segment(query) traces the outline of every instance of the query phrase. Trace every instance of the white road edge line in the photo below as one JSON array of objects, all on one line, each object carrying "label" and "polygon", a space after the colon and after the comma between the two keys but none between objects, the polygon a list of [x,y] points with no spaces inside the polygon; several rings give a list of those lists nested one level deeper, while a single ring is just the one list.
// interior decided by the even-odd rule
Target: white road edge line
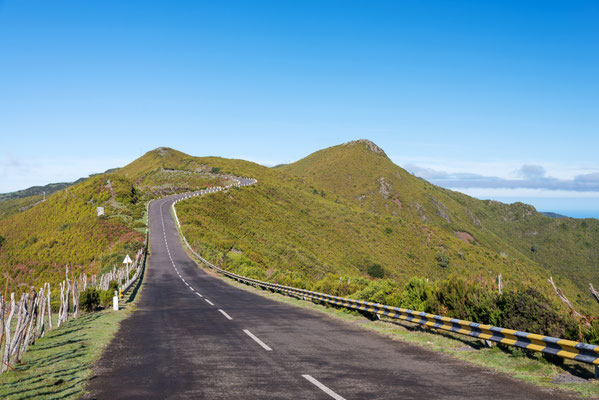
[{"label": "white road edge line", "polygon": [[205,298],[205,301],[209,304],[213,306],[214,306],[214,303],[213,303],[208,299]]},{"label": "white road edge line", "polygon": [[267,351],[272,351],[272,349],[263,342],[257,337],[248,330],[246,329],[242,330],[251,338]]},{"label": "white road edge line", "polygon": [[303,377],[310,382],[316,386],[331,397],[336,400],[345,400],[343,397],[337,394],[333,391],[327,387],[311,376],[303,373],[302,377]]},{"label": "white road edge line", "polygon": [[232,316],[231,318],[224,310],[220,309],[218,309],[219,312],[225,316],[228,320],[232,320]]}]

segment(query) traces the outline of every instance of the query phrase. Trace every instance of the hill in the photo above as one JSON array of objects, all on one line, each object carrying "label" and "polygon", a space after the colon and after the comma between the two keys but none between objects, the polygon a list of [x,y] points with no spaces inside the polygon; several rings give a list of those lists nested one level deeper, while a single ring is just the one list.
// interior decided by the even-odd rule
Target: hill
[{"label": "hill", "polygon": [[568,218],[567,216],[560,214],[552,212],[542,212],[540,213],[548,217],[553,218]]},{"label": "hill", "polygon": [[[138,241],[145,226],[145,204],[158,196],[226,183],[228,174],[258,178],[257,185],[184,201],[177,205],[182,228],[192,245],[206,257],[226,268],[248,276],[341,295],[405,305],[405,288],[419,291],[420,303],[411,306],[452,313],[447,302],[425,306],[425,298],[433,291],[444,297],[444,290],[455,290],[454,299],[469,298],[473,304],[502,301],[498,296],[497,277],[501,273],[504,291],[526,293],[530,289],[539,293],[543,309],[568,311],[557,299],[547,279],[551,275],[579,311],[595,315],[599,308],[586,289],[589,281],[599,287],[592,261],[596,254],[597,225],[594,220],[553,219],[536,212],[531,206],[483,201],[435,186],[410,174],[393,163],[380,148],[368,141],[356,141],[322,150],[292,164],[269,168],[251,162],[213,157],[193,157],[170,148],[157,148],[117,171],[99,175],[56,193],[40,204],[0,221],[0,235],[6,238],[0,252],[2,271],[13,283],[28,284],[59,274],[65,263],[82,265],[76,271],[95,272],[113,265],[126,252],[125,243]],[[94,212],[99,205],[105,208],[106,216],[98,218]],[[455,311],[456,316],[470,315]]]},{"label": "hill", "polygon": [[57,191],[81,182],[88,178],[81,178],[73,182],[52,183],[42,186],[35,186],[25,189],[13,192],[5,193],[0,193],[0,202],[6,201],[6,200],[22,198],[44,194],[49,195]]},{"label": "hill", "polygon": [[50,195],[55,192],[83,181],[88,178],[81,178],[74,182],[52,183],[42,186],[35,186],[25,189],[13,192],[5,193],[0,193],[0,219],[6,218],[17,213],[22,212],[32,207],[42,201],[45,197]]},{"label": "hill", "polygon": [[392,215],[414,222],[420,221],[426,226],[435,226],[475,245],[483,246],[505,260],[514,260],[541,265],[545,270],[545,281],[541,283],[544,288],[548,286],[546,280],[551,274],[559,280],[559,285],[567,287],[566,291],[573,303],[584,310],[596,310],[597,306],[588,289],[588,283],[599,284],[599,276],[596,262],[599,249],[591,243],[599,243],[599,221],[591,219],[577,220],[569,218],[556,220],[537,212],[534,207],[520,203],[508,205],[492,201],[481,201],[461,193],[438,187],[412,175],[391,162],[382,150],[370,141],[360,140],[318,151],[299,161],[279,168],[312,184],[320,189],[341,197],[366,210],[382,215]]},{"label": "hill", "polygon": [[[150,152],[123,168],[94,175],[59,190],[42,201],[39,195],[19,198],[15,197],[2,203],[10,205],[9,215],[0,221],[0,282],[2,287],[9,281],[9,289],[18,291],[45,281],[55,283],[63,278],[65,264],[76,274],[85,273],[94,274],[120,263],[126,253],[133,253],[142,243],[147,222],[146,203],[157,196],[178,191],[186,191],[223,183],[226,179],[194,163],[190,156],[171,149],[161,148]],[[97,216],[97,207],[104,208],[104,216]]]},{"label": "hill", "polygon": [[[598,308],[584,288],[572,279],[570,272],[557,267],[553,270],[524,252],[505,232],[482,223],[477,215],[489,205],[473,198],[437,187],[408,173],[391,162],[381,149],[367,141],[357,141],[319,151],[297,162],[272,169],[244,161],[215,158],[198,158],[197,162],[217,167],[225,172],[255,177],[260,181],[256,186],[181,202],[178,211],[186,236],[193,246],[207,257],[225,267],[257,278],[344,295],[355,294],[363,290],[375,290],[369,298],[397,296],[403,286],[416,276],[439,282],[457,275],[497,291],[496,280],[501,273],[506,291],[529,287],[537,288],[548,297],[556,298],[547,280],[550,274],[580,310],[594,314]],[[378,281],[372,277],[373,266],[380,266],[386,279]],[[475,203],[477,207],[464,206],[465,199]],[[555,307],[565,309],[558,302]]]}]

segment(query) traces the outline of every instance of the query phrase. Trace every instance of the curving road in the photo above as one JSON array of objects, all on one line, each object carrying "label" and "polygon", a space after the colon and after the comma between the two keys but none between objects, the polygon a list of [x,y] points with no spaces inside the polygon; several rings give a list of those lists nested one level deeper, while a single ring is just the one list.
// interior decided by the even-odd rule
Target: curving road
[{"label": "curving road", "polygon": [[497,399],[530,399],[567,398],[562,394],[549,392],[499,374],[479,369],[446,356],[360,329],[318,313],[277,302],[235,287],[204,272],[187,255],[182,247],[171,212],[171,205],[180,195],[152,201],[149,211],[151,252],[140,298],[135,312],[126,320],[95,366],[95,375],[88,384],[89,398],[108,399],[411,399],[433,398],[454,399],[472,398]]}]

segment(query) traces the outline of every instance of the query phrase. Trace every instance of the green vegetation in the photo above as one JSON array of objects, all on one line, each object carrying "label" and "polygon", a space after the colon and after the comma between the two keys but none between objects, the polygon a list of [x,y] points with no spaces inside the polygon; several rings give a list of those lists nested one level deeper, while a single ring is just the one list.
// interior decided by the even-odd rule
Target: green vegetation
[{"label": "green vegetation", "polygon": [[[5,240],[0,249],[0,288],[8,278],[11,290],[48,281],[55,285],[62,277],[65,263],[77,274],[105,271],[141,246],[143,228],[147,223],[146,204],[153,198],[171,193],[225,184],[224,174],[255,177],[259,184],[181,201],[177,207],[183,231],[193,248],[216,264],[239,274],[273,282],[513,328],[599,343],[599,322],[590,319],[590,325],[579,324],[570,317],[565,306],[557,300],[547,279],[550,275],[579,311],[594,315],[599,309],[587,289],[588,281],[599,287],[599,278],[593,269],[599,254],[599,220],[550,219],[524,204],[509,205],[476,199],[431,185],[393,164],[379,148],[364,140],[322,150],[297,162],[271,169],[250,162],[212,157],[198,158],[167,148],[158,148],[119,170],[95,176],[50,195],[44,203],[34,197],[0,202],[0,234]],[[113,288],[86,295],[82,309],[110,304]],[[501,273],[503,280],[503,294],[499,293],[495,278]],[[105,216],[96,217],[96,207],[105,207]],[[38,377],[30,382],[49,385]]]},{"label": "green vegetation", "polygon": [[13,399],[33,398],[38,399],[78,399],[84,394],[87,383],[93,372],[92,367],[119,328],[119,324],[134,310],[134,299],[130,293],[121,304],[121,311],[116,312],[109,309],[91,313],[85,313],[75,319],[71,319],[64,325],[51,331],[31,345],[25,354],[22,363],[14,366],[15,370],[10,370],[0,376],[0,398]]},{"label": "green vegetation", "polygon": [[487,230],[498,236],[521,254],[546,269],[546,276],[552,275],[557,284],[565,290],[569,299],[579,312],[598,314],[597,304],[590,294],[588,287],[589,283],[598,286],[599,276],[596,272],[596,266],[599,259],[599,220],[595,219],[551,218],[537,212],[532,206],[521,203],[516,203],[509,205],[492,201],[479,201],[456,192],[451,192],[450,195],[471,212],[480,223],[480,230]]},{"label": "green vegetation", "polygon": [[[121,263],[126,253],[135,253],[143,244],[143,233],[147,224],[147,203],[155,197],[174,192],[193,190],[222,184],[225,180],[220,176],[212,173],[212,167],[198,162],[192,157],[171,149],[161,148],[148,153],[132,163],[118,170],[91,176],[72,185],[67,185],[41,202],[41,196],[16,197],[0,203],[0,211],[6,218],[0,219],[0,234],[5,240],[0,249],[0,286],[4,287],[8,279],[9,291],[19,292],[48,281],[55,290],[63,278],[65,264],[75,276],[83,273],[94,274],[104,272]],[[97,217],[96,207],[104,208],[104,216]]]},{"label": "green vegetation", "polygon": [[384,278],[385,273],[381,265],[379,264],[374,264],[369,267],[368,268],[367,272],[371,277],[376,278]]},{"label": "green vegetation", "polygon": [[[111,269],[112,265],[102,265],[101,260],[109,254],[121,256],[142,246],[144,235],[130,229],[122,218],[111,218],[109,214],[118,212],[130,216],[135,213],[135,204],[128,207],[117,202],[111,203],[111,194],[105,183],[107,178],[101,174],[53,195],[44,202],[27,210],[0,221],[0,233],[6,240],[0,251],[0,267],[2,274],[2,285],[9,279],[9,290],[18,290],[20,284],[24,290],[30,285],[40,286],[43,282],[50,282],[53,286],[64,277],[64,265],[70,265],[73,272],[77,275],[84,272],[94,274],[100,272],[103,267]],[[104,206],[109,217],[100,218],[96,217],[96,206]]]},{"label": "green vegetation", "polygon": [[7,218],[13,215],[26,210],[38,204],[42,201],[43,197],[40,195],[36,195],[27,197],[19,198],[13,198],[5,200],[0,201],[0,220]]},{"label": "green vegetation", "polygon": [[99,291],[93,287],[89,287],[80,294],[79,303],[79,307],[84,311],[89,312],[95,310],[100,304],[100,298]]},{"label": "green vegetation", "polygon": [[26,189],[13,192],[5,193],[0,193],[0,202],[3,202],[9,200],[38,196],[41,198],[44,194],[49,195],[55,192],[76,184],[82,182],[88,178],[81,178],[74,182],[54,183],[48,184],[44,186],[37,186],[31,187]]},{"label": "green vegetation", "polygon": [[[283,284],[394,305],[408,306],[401,300],[412,277],[423,277],[430,282],[421,289],[432,296],[411,307],[481,322],[577,339],[593,338],[589,327],[575,323],[564,304],[558,301],[547,279],[551,275],[563,291],[587,314],[595,314],[599,308],[570,272],[558,267],[550,269],[530,254],[530,243],[525,250],[510,237],[509,231],[500,232],[485,225],[482,210],[488,209],[489,203],[439,188],[411,175],[391,162],[384,153],[373,151],[366,142],[357,142],[322,150],[295,163],[271,169],[244,161],[215,158],[197,158],[199,163],[215,166],[227,173],[256,177],[260,183],[254,186],[182,201],[178,206],[178,215],[187,239],[196,250],[214,263],[239,274]],[[590,263],[581,268],[592,283],[597,280]],[[380,264],[384,277],[371,275],[370,266]],[[576,230],[560,219],[559,231],[568,232]],[[499,295],[496,280],[501,273],[505,294]],[[477,207],[464,207],[465,198]],[[538,218],[555,221],[538,213]],[[458,285],[455,281],[457,276],[464,278]]]}]

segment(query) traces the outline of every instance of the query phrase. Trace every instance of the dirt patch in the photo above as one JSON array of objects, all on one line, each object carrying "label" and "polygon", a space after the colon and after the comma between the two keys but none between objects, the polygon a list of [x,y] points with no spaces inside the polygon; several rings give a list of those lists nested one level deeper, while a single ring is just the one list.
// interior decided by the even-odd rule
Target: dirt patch
[{"label": "dirt patch", "polygon": [[556,384],[577,383],[582,383],[587,382],[587,380],[583,378],[569,374],[570,373],[563,373],[556,376],[552,379],[552,382]]},{"label": "dirt patch", "polygon": [[398,209],[402,210],[402,205],[401,201],[397,198],[394,198],[393,201],[398,207]]},{"label": "dirt patch", "polygon": [[474,237],[470,234],[466,232],[456,231],[455,234],[458,238],[467,243],[471,243],[474,242]]}]

